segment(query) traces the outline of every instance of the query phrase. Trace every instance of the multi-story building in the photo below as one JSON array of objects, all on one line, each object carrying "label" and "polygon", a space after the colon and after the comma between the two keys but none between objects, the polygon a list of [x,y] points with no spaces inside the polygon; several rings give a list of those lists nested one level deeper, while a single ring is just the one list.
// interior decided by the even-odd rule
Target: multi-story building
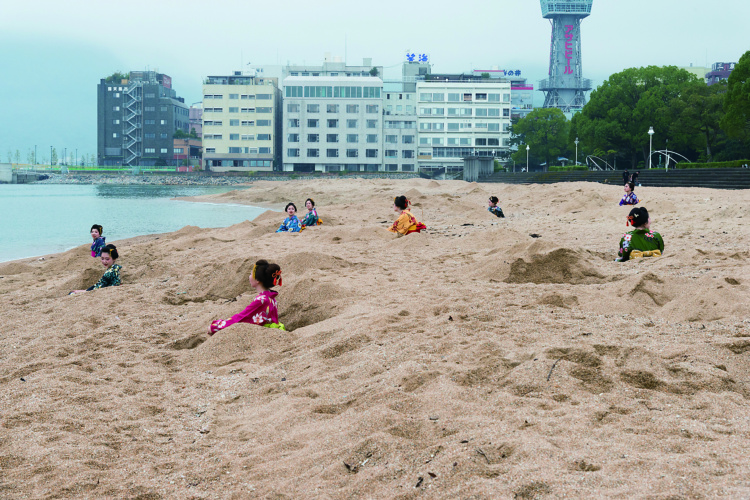
[{"label": "multi-story building", "polygon": [[473,70],[472,75],[475,78],[503,79],[511,82],[511,119],[519,119],[523,118],[533,111],[533,97],[534,85],[528,83],[526,78],[521,76],[521,70],[502,70],[493,65],[492,69],[485,70],[479,69]]},{"label": "multi-story building", "polygon": [[383,143],[384,171],[390,171],[416,172],[417,145],[417,135],[416,92],[393,91],[394,92],[384,92]]},{"label": "multi-story building", "polygon": [[267,78],[243,75],[240,71],[232,75],[224,76],[207,76],[203,86],[203,160],[205,169],[218,172],[237,171],[269,171],[280,168],[281,124],[281,95],[276,78]]},{"label": "multi-story building", "polygon": [[428,171],[443,169],[447,172],[463,169],[463,158],[470,156],[497,156],[509,148],[511,111],[511,82],[504,80],[472,77],[468,75],[439,75],[433,74],[417,84],[418,146],[418,169]]},{"label": "multi-story building", "polygon": [[283,80],[291,76],[300,76],[321,77],[325,76],[336,77],[366,77],[370,76],[383,78],[383,66],[372,66],[372,58],[363,58],[363,65],[349,65],[340,57],[335,56],[331,58],[330,54],[326,52],[323,65],[287,65],[282,68],[282,76]]},{"label": "multi-story building", "polygon": [[133,71],[126,75],[116,74],[101,80],[97,87],[98,109],[97,119],[98,157],[99,165],[119,165],[148,166],[173,164],[173,136],[178,129],[189,132],[189,113],[183,99],[177,96],[169,76],[152,71]]},{"label": "multi-story building", "polygon": [[706,73],[705,77],[707,85],[712,85],[719,82],[723,81],[728,80],[729,76],[734,69],[736,64],[735,62],[729,63],[718,62],[713,64],[710,72]]},{"label": "multi-story building", "polygon": [[365,171],[380,171],[383,163],[383,112],[382,79],[370,76],[319,76],[289,76],[284,81],[283,166],[284,171],[312,172]]},{"label": "multi-story building", "polygon": [[190,132],[194,131],[198,138],[202,137],[202,113],[203,115],[202,103],[193,103],[196,104],[200,104],[200,106],[191,105],[189,109],[189,114]]}]

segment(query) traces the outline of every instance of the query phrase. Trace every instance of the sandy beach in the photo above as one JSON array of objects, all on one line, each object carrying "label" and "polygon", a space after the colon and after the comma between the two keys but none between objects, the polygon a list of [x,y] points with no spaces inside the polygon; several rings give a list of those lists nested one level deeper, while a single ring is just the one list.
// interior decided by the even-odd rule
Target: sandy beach
[{"label": "sandy beach", "polygon": [[[67,292],[92,285],[104,271],[85,245],[61,254],[0,265],[0,498],[268,499],[423,498],[618,498],[671,499],[750,498],[750,358],[750,208],[747,191],[640,187],[636,191],[665,241],[664,257],[614,263],[629,207],[618,207],[623,187],[588,183],[521,186],[418,179],[326,180],[254,183],[250,189],[203,197],[201,201],[241,203],[275,208],[256,219],[222,229],[184,228],[176,232],[117,241],[124,285],[73,296]],[[279,263],[284,273],[278,299],[280,316],[288,332],[239,323],[209,338],[208,323],[241,311],[254,297],[247,275],[260,257]],[[279,207],[292,200],[301,208],[306,197],[314,198],[324,224],[295,234],[274,234],[284,216]],[[405,193],[428,232],[398,238],[384,229],[394,221],[392,197]],[[487,212],[487,197],[497,195],[507,218],[498,219]]]}]

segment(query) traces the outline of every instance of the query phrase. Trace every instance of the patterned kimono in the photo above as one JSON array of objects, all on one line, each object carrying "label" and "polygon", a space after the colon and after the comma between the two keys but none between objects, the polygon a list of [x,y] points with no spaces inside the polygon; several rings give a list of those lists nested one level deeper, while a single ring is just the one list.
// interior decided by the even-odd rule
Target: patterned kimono
[{"label": "patterned kimono", "polygon": [[661,256],[661,254],[664,250],[664,241],[659,233],[644,229],[636,229],[624,234],[620,242],[618,254],[619,256],[618,261],[626,261],[632,259],[643,257]]},{"label": "patterned kimono", "polygon": [[300,221],[296,215],[286,218],[281,224],[279,228],[278,228],[276,232],[300,232],[301,228],[301,224]]},{"label": "patterned kimono", "polygon": [[619,202],[619,206],[628,205],[635,205],[639,203],[639,201],[637,197],[634,192],[630,192],[622,197],[621,201]]},{"label": "patterned kimono", "polygon": [[103,275],[97,283],[85,290],[88,291],[111,286],[118,286],[121,284],[120,271],[122,266],[117,264],[113,264]]},{"label": "patterned kimono", "polygon": [[493,206],[495,207],[489,207],[488,210],[489,212],[498,217],[504,218],[505,217],[503,212],[501,208],[497,206]]},{"label": "patterned kimono", "polygon": [[105,237],[99,237],[95,240],[94,240],[91,246],[91,257],[100,257],[102,248],[106,245],[105,241]]},{"label": "patterned kimono", "polygon": [[210,330],[212,335],[217,332],[234,324],[240,322],[249,323],[262,326],[284,330],[284,325],[279,323],[277,305],[275,298],[279,293],[272,290],[264,291],[258,294],[252,302],[241,312],[225,320],[216,320],[211,323]]},{"label": "patterned kimono", "polygon": [[302,220],[301,223],[303,227],[314,226],[319,223],[319,218],[317,212],[314,207],[312,210],[308,212]]},{"label": "patterned kimono", "polygon": [[398,218],[388,230],[395,233],[399,233],[401,235],[406,235],[415,232],[422,232],[420,231],[427,228],[423,223],[417,221],[415,217],[411,213],[409,209],[405,209]]}]

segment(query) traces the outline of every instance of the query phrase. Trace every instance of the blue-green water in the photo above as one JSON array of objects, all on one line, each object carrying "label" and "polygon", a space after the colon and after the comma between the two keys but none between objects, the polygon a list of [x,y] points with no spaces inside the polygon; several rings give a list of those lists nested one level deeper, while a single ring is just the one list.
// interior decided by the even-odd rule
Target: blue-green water
[{"label": "blue-green water", "polygon": [[221,193],[236,189],[230,187],[123,185],[99,185],[9,184],[0,186],[0,262],[64,251],[82,244],[91,244],[90,227],[95,223],[103,226],[107,243],[115,243],[119,240],[140,235],[175,231],[187,225],[203,227],[224,227],[257,217],[266,209],[256,207],[230,204],[197,203],[170,199],[176,197]]}]

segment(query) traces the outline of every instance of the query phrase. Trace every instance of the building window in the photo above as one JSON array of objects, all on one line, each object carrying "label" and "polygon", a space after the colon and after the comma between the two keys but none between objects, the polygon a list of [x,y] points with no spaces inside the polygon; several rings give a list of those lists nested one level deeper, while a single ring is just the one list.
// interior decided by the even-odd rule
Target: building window
[{"label": "building window", "polygon": [[160,124],[162,125],[166,125],[166,120],[160,120]]},{"label": "building window", "polygon": [[356,134],[347,134],[347,140],[346,138],[347,143],[358,143],[358,135]]},{"label": "building window", "polygon": [[230,92],[229,97],[229,99],[239,99],[239,95],[237,94],[231,94]]},{"label": "building window", "polygon": [[378,113],[379,111],[379,105],[375,104],[371,104],[373,105],[366,105],[366,113],[372,114],[374,113]]},{"label": "building window", "polygon": [[155,98],[155,94],[153,93],[147,93],[143,95],[145,96],[143,97],[148,98]]},{"label": "building window", "polygon": [[[494,108],[487,110],[488,112],[488,116],[495,117],[499,117],[500,115],[500,109],[498,108]],[[480,109],[476,110],[479,111],[479,110]]]},{"label": "building window", "polygon": [[386,135],[384,141],[389,144],[396,144],[398,141],[398,136],[396,135]]},{"label": "building window", "polygon": [[398,165],[396,164],[386,164],[386,171],[398,171]]},{"label": "building window", "polygon": [[487,141],[488,141],[487,144],[489,146],[499,146],[499,138],[488,138]]},{"label": "building window", "polygon": [[256,111],[255,108],[241,108],[241,112],[244,113],[253,113]]},{"label": "building window", "polygon": [[433,137],[431,141],[432,146],[440,146],[444,144],[444,138],[440,137]]},{"label": "building window", "polygon": [[354,119],[347,119],[347,128],[357,128],[358,124],[358,120]]},{"label": "building window", "polygon": [[397,158],[398,156],[398,151],[396,150],[385,150],[385,154],[384,152],[386,158]]},{"label": "building window", "polygon": [[414,165],[412,164],[402,164],[402,171],[409,172],[413,172],[414,170]]},{"label": "building window", "polygon": [[457,123],[448,123],[447,126],[447,130],[450,131],[458,131],[459,129],[459,124]]},{"label": "building window", "polygon": [[183,148],[174,148],[174,154],[181,154],[185,151],[184,150]]},{"label": "building window", "polygon": [[256,109],[256,113],[263,114],[268,114],[272,113],[273,109],[270,107],[257,107]]},{"label": "building window", "polygon": [[206,148],[206,153],[215,153],[215,148]]},{"label": "building window", "polygon": [[459,144],[462,146],[471,146],[471,138],[460,138],[459,140]]},{"label": "building window", "polygon": [[503,102],[510,102],[510,94],[506,93],[504,94],[503,95]]},{"label": "building window", "polygon": [[246,141],[254,140],[255,138],[256,137],[252,134],[245,134],[241,135],[241,140]]},{"label": "building window", "polygon": [[494,93],[496,94],[488,94],[488,101],[491,102],[500,102],[500,94]]},{"label": "building window", "polygon": [[493,131],[496,132],[500,130],[500,124],[498,123],[489,123],[488,126],[488,131],[493,132]]},{"label": "building window", "polygon": [[144,106],[144,111],[147,112],[154,112],[155,110],[155,106]]},{"label": "building window", "polygon": [[337,149],[327,149],[326,152],[326,157],[331,158],[337,158],[339,155],[339,150]]},{"label": "building window", "polygon": [[338,134],[327,134],[327,142],[330,143],[337,143],[339,142],[339,138]]},{"label": "building window", "polygon": [[161,154],[166,154],[168,153],[168,149],[166,148],[161,148],[160,151]]},{"label": "building window", "polygon": [[240,97],[241,101],[242,100],[254,99],[255,97],[254,95],[250,95],[242,94]]},{"label": "building window", "polygon": [[272,95],[270,94],[257,94],[256,97],[257,100],[270,100],[272,99]]},{"label": "building window", "polygon": [[488,116],[488,109],[484,108],[478,108],[474,111],[476,111],[475,116],[480,117],[484,117]]},{"label": "building window", "polygon": [[377,128],[377,125],[378,121],[376,120],[367,120],[366,123],[367,128]]},{"label": "building window", "polygon": [[257,126],[260,127],[267,126],[271,126],[271,120],[257,120]]},{"label": "building window", "polygon": [[164,139],[167,138],[167,134],[165,133],[160,133],[160,138]]},{"label": "building window", "polygon": [[320,105],[318,104],[308,104],[307,107],[307,112],[310,113],[319,113],[320,107]]},{"label": "building window", "polygon": [[420,93],[420,101],[429,102],[433,101],[432,100],[432,93]]},{"label": "building window", "polygon": [[319,157],[319,149],[307,149],[307,157]]},{"label": "building window", "polygon": [[299,152],[301,151],[297,148],[289,148],[287,151],[287,156],[290,157],[299,157]]},{"label": "building window", "polygon": [[271,135],[269,134],[257,134],[256,137],[257,140],[261,141],[265,140],[266,141],[271,140]]},{"label": "building window", "polygon": [[145,148],[144,151],[146,153],[150,153],[154,154],[155,152],[155,148]]},{"label": "building window", "polygon": [[508,108],[504,108],[503,111],[503,117],[509,117],[510,115],[510,110]]},{"label": "building window", "polygon": [[240,134],[230,134],[229,137],[229,139],[233,141],[235,140],[239,140],[240,138]]},{"label": "building window", "polygon": [[[243,126],[254,126],[256,122],[252,121],[242,121],[241,124]],[[297,127],[299,127],[299,120],[297,120]],[[290,126],[291,128],[291,125]]]},{"label": "building window", "polygon": [[229,125],[232,126],[239,126],[240,124],[240,120],[238,119],[230,119],[230,121]]},{"label": "building window", "polygon": [[475,145],[478,146],[486,146],[487,144],[487,139],[483,138],[476,138],[475,141]]},{"label": "building window", "polygon": [[113,111],[120,111],[120,107],[118,106],[114,106],[113,109]]},{"label": "building window", "polygon": [[149,139],[155,139],[155,133],[145,133],[144,136],[144,138]]},{"label": "building window", "polygon": [[151,119],[149,120],[144,120],[144,124],[147,125],[155,125],[155,120]]},{"label": "building window", "polygon": [[414,142],[415,136],[413,135],[406,135],[402,136],[402,143],[405,144],[413,144]]},{"label": "building window", "polygon": [[327,112],[328,113],[339,113],[339,105],[337,104],[329,104],[326,106]]},{"label": "building window", "polygon": [[366,138],[367,143],[377,143],[378,141],[378,135],[376,134],[368,134]]},{"label": "building window", "polygon": [[315,143],[319,142],[319,134],[308,134],[307,138],[307,142],[310,142]]},{"label": "building window", "polygon": [[338,128],[339,120],[335,119],[328,119],[327,122],[327,127],[330,128]]},{"label": "building window", "polygon": [[359,105],[355,104],[348,104],[346,107],[346,112],[349,113],[359,113]]},{"label": "building window", "polygon": [[346,152],[346,156],[349,158],[357,158],[358,156],[358,150],[356,149],[347,149]]},{"label": "building window", "polygon": [[114,120],[113,119],[113,124],[117,125],[120,124],[120,120],[118,119]]},{"label": "building window", "polygon": [[409,159],[413,159],[414,157],[414,151],[412,150],[403,150],[402,153],[402,158]]},{"label": "building window", "polygon": [[243,147],[229,147],[228,149],[228,153],[233,154],[241,154],[242,152]]},{"label": "building window", "polygon": [[229,112],[232,113],[238,113],[239,111],[239,107],[229,107]]},{"label": "building window", "polygon": [[118,136],[118,134],[117,133],[113,133],[112,136],[113,138],[117,138]]},{"label": "building window", "polygon": [[475,95],[477,101],[485,101],[489,98],[488,97],[487,93],[476,93],[476,97]]},{"label": "building window", "polygon": [[300,112],[300,105],[298,104],[288,104],[287,107],[287,112],[294,113]]},{"label": "building window", "polygon": [[287,141],[290,142],[294,143],[299,142],[299,134],[288,134]]},{"label": "building window", "polygon": [[268,154],[271,152],[271,148],[269,147],[261,147],[257,149],[260,154]]},{"label": "building window", "polygon": [[315,119],[308,119],[307,122],[307,127],[312,128],[317,128],[319,125],[319,120]]},{"label": "building window", "polygon": [[369,158],[377,158],[378,156],[378,149],[367,149],[366,152],[366,157]]}]

